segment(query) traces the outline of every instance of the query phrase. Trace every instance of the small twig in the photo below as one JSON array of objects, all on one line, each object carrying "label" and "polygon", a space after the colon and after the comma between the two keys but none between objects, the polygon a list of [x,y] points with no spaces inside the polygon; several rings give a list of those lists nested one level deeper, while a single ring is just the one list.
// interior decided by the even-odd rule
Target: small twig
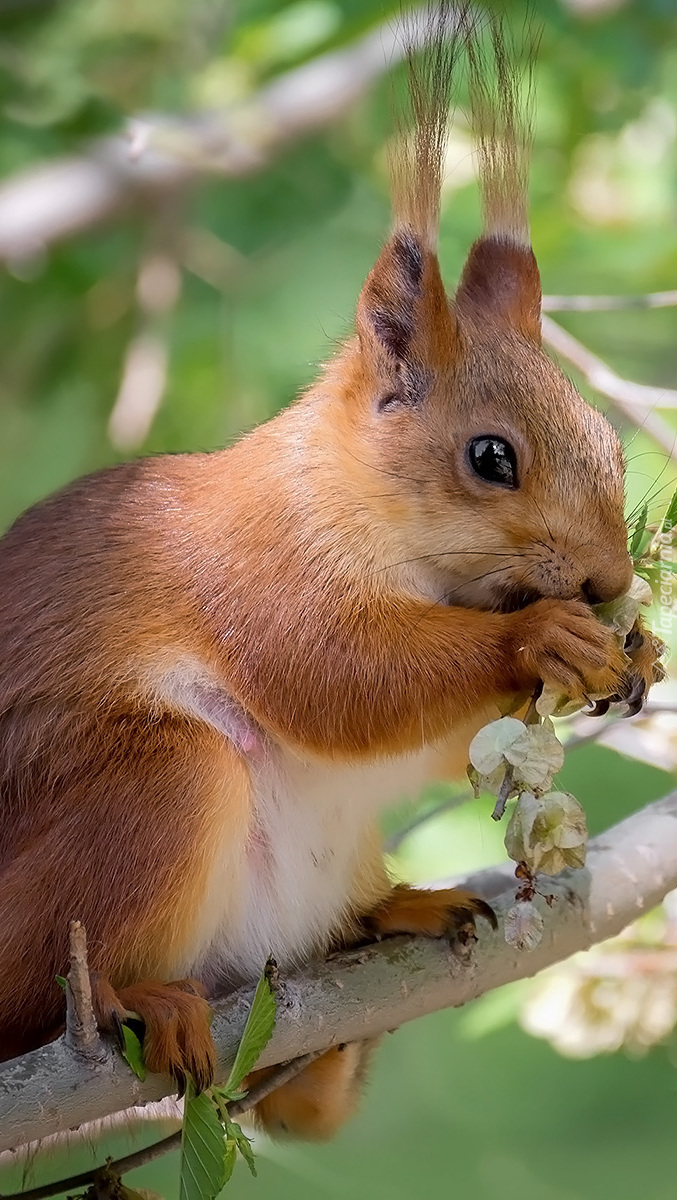
[{"label": "small twig", "polygon": [[539,683],[532,696],[524,717],[522,722],[527,726],[539,723],[540,717],[537,707],[537,702],[541,695],[543,690],[543,684]]},{"label": "small twig", "polygon": [[[244,1114],[274,1091],[294,1078],[325,1053],[325,1049],[308,1053],[280,1064],[250,1090],[242,1099],[227,1105],[228,1116],[232,1119]],[[116,1160],[107,1159],[104,1167],[119,1177],[181,1147],[182,1130],[178,1130],[157,1142]],[[89,1187],[98,1171],[105,1169],[98,1166],[68,1178],[55,1181],[26,1191],[10,1194],[2,1194],[0,1200],[43,1200],[84,1187]],[[79,922],[72,922],[71,928]]]},{"label": "small twig", "polygon": [[545,295],[542,299],[542,311],[547,312],[580,311],[601,311],[651,309],[677,306],[677,290],[657,292],[640,295]]},{"label": "small twig", "polygon": [[514,787],[514,768],[512,764],[508,764],[506,768],[505,775],[500,787],[495,805],[491,815],[494,821],[498,821],[502,819],[505,811],[507,801]]},{"label": "small twig", "polygon": [[85,1057],[103,1060],[107,1055],[106,1047],[99,1036],[96,1019],[93,1009],[87,954],[86,932],[83,924],[76,920],[70,922],[69,932],[70,956],[70,966],[67,978],[66,1001],[66,1041],[70,1048]]},{"label": "small twig", "polygon": [[266,1077],[248,1091],[245,1097],[228,1105],[229,1117],[235,1117],[249,1110],[270,1094],[294,1078],[313,1062],[324,1054],[326,1050],[311,1052],[294,1059],[288,1060],[277,1067]]},{"label": "small twig", "polygon": [[671,389],[651,387],[623,379],[567,331],[545,314],[542,318],[543,340],[560,356],[572,364],[583,376],[590,385],[613,402],[634,425],[641,428],[655,440],[667,453],[671,459],[677,461],[676,445],[677,433],[658,415],[647,410],[653,407],[671,408],[677,406],[677,391]]},{"label": "small twig", "polygon": [[[501,820],[505,812],[506,805],[508,800],[515,789],[514,778],[514,768],[512,764],[507,764],[504,777],[499,789],[495,805],[491,815],[493,820],[497,822]],[[527,726],[538,723],[540,719],[536,705],[544,686],[539,682],[532,696],[522,721]]]},{"label": "small twig", "polygon": [[408,836],[429,821],[455,808],[471,799],[471,792],[463,791],[433,807],[425,809],[412,817],[410,821],[384,841],[384,851],[388,854],[394,854]]}]

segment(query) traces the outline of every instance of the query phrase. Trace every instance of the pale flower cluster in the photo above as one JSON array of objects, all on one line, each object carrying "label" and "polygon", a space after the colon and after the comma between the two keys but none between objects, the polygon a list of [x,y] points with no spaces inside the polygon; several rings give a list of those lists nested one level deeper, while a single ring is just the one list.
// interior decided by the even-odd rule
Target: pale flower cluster
[{"label": "pale flower cluster", "polygon": [[[567,868],[580,869],[585,863],[587,836],[585,813],[577,799],[569,793],[552,789],[554,777],[563,765],[564,750],[554,731],[551,715],[564,715],[583,707],[581,702],[546,687],[532,701],[524,721],[512,716],[505,716],[488,724],[477,733],[470,745],[468,775],[476,795],[485,790],[498,798],[493,815],[497,820],[502,817],[507,799],[516,795],[517,801],[506,829],[505,844],[509,856],[518,864],[517,877],[521,882],[505,921],[505,940],[519,950],[533,950],[541,939],[544,926],[543,916],[534,902],[537,891],[535,875],[555,876]],[[651,589],[644,579],[635,574],[626,594],[611,603],[595,606],[596,616],[616,633],[621,646],[637,620],[641,606],[651,602]],[[565,984],[561,984],[563,1000],[566,990]]]},{"label": "pale flower cluster", "polygon": [[666,1040],[677,1024],[677,947],[674,924],[655,916],[649,918],[648,935],[641,921],[619,937],[556,966],[537,977],[521,1011],[520,1022],[527,1033],[547,1039],[561,1054],[581,1059],[623,1049],[637,1055]]}]

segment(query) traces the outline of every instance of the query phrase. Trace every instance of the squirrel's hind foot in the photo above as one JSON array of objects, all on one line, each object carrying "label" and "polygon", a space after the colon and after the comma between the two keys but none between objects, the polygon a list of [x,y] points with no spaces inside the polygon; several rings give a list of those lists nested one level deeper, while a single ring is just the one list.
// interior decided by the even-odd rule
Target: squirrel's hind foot
[{"label": "squirrel's hind foot", "polygon": [[145,981],[116,991],[104,975],[91,972],[93,1008],[100,1028],[121,1040],[121,1024],[131,1017],[138,1017],[144,1025],[143,1052],[145,1065],[150,1072],[170,1074],[177,1083],[180,1096],[185,1092],[188,1076],[192,1081],[196,1092],[204,1091],[214,1081],[215,1053],[210,1028],[211,1011],[201,984],[191,978],[169,982]]}]

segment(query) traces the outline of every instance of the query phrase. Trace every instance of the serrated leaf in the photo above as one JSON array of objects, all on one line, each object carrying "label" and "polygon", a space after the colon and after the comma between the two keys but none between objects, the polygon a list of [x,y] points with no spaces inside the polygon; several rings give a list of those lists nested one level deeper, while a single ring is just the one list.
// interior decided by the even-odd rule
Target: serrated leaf
[{"label": "serrated leaf", "polygon": [[184,1105],[184,1115],[182,1131],[180,1173],[180,1200],[214,1200],[230,1177],[236,1154],[235,1144],[232,1145],[232,1163],[229,1170],[229,1153],[222,1126],[217,1116],[213,1101],[206,1092],[195,1096],[190,1082]]},{"label": "serrated leaf", "polygon": [[251,1173],[256,1178],[257,1172],[254,1153],[250,1141],[241,1128],[238,1123],[232,1123],[235,1138],[238,1149],[244,1158]]},{"label": "serrated leaf", "polygon": [[146,1070],[143,1055],[142,1043],[134,1031],[125,1023],[121,1026],[124,1043],[124,1047],[121,1052],[130,1067],[140,1080],[145,1080],[146,1076]]},{"label": "serrated leaf", "polygon": [[268,976],[265,971],[258,983],[246,1024],[225,1088],[229,1092],[240,1087],[243,1080],[253,1068],[272,1035],[274,1029],[276,1012],[276,1002]]},{"label": "serrated leaf", "polygon": [[630,546],[630,554],[633,559],[637,558],[639,554],[646,526],[648,514],[648,503],[645,503],[642,507],[632,535]]},{"label": "serrated leaf", "polygon": [[642,605],[649,606],[652,601],[652,589],[646,580],[635,572],[627,592],[614,600],[594,606],[594,611],[599,620],[620,635],[624,637],[629,633],[638,617]]}]

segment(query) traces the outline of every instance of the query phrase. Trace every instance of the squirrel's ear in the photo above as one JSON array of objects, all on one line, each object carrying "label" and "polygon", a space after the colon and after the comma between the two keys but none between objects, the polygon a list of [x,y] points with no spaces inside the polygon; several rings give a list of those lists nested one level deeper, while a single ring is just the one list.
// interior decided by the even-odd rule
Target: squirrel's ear
[{"label": "squirrel's ear", "polygon": [[356,327],[362,351],[385,369],[409,365],[433,369],[449,363],[454,358],[457,339],[456,322],[444,289],[436,256],[412,231],[397,230],[383,248],[363,287],[357,306]]},{"label": "squirrel's ear", "polygon": [[486,323],[493,321],[512,327],[537,344],[541,342],[541,285],[538,267],[531,247],[496,238],[489,237],[476,240],[470,251],[455,298],[459,311],[471,310]]}]

